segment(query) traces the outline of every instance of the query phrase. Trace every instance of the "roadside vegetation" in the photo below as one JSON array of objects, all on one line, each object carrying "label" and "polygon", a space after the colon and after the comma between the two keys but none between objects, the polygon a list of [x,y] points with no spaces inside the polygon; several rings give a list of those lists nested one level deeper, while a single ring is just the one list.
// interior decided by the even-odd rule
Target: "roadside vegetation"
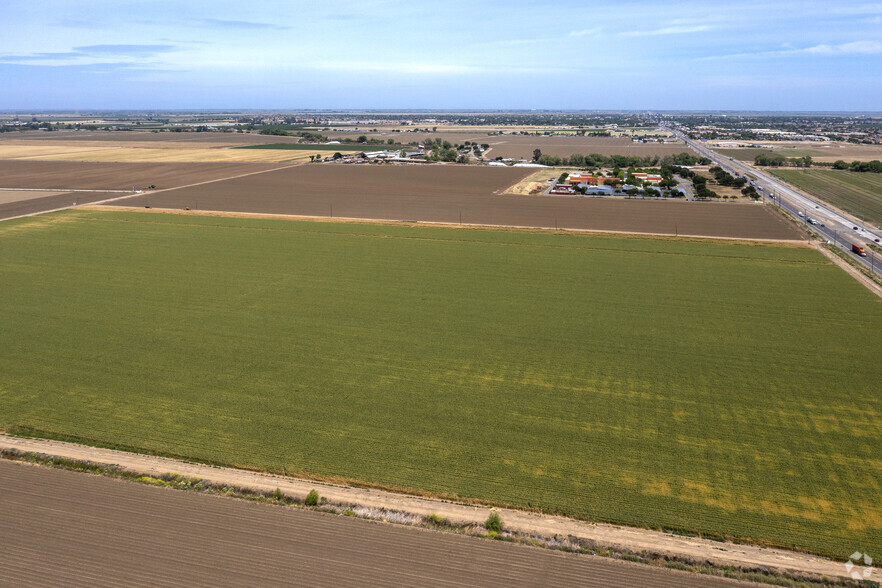
[{"label": "roadside vegetation", "polygon": [[235,466],[566,514],[577,518],[709,534],[846,557],[858,546],[881,553],[882,506],[878,502],[878,431],[880,301],[814,250],[797,247],[692,240],[348,223],[332,223],[79,210],[5,222],[0,229],[0,322],[5,328],[0,343],[0,428]]}]

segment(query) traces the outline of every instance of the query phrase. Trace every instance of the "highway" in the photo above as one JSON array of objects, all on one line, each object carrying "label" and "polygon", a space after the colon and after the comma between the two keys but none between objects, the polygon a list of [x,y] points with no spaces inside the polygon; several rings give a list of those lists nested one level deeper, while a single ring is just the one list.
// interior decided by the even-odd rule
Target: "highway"
[{"label": "highway", "polygon": [[[676,129],[666,128],[699,154],[710,159],[730,174],[756,178],[751,182],[762,195],[773,202],[811,230],[819,234],[845,251],[854,259],[878,275],[882,277],[882,257],[866,245],[871,242],[878,244],[882,243],[882,232],[859,221],[823,202],[796,190],[791,186],[763,171],[736,160],[716,153],[700,142],[692,140]],[[862,258],[851,251],[853,243],[865,248],[867,256]],[[811,225],[811,219],[817,223]]]}]

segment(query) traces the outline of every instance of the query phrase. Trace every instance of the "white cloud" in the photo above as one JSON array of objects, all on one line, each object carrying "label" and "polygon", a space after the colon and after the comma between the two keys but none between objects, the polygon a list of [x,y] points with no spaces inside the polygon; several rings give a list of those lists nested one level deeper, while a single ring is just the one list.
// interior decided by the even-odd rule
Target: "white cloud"
[{"label": "white cloud", "polygon": [[595,27],[593,28],[578,30],[570,31],[568,34],[569,37],[579,37],[599,34],[603,31],[603,27]]},{"label": "white cloud", "polygon": [[882,53],[882,42],[874,41],[856,41],[837,45],[832,45],[822,44],[803,49],[790,50],[784,53],[799,53],[819,55],[866,55]]},{"label": "white cloud", "polygon": [[619,37],[643,37],[664,35],[687,34],[709,31],[715,28],[709,25],[703,24],[701,25],[678,25],[663,27],[655,29],[640,30],[626,31],[619,33]]},{"label": "white cloud", "polygon": [[788,46],[783,49],[777,50],[703,57],[698,61],[728,59],[749,58],[783,57],[804,55],[827,56],[870,55],[882,54],[882,42],[876,41],[862,40],[839,44],[822,44],[801,48],[792,48]]}]

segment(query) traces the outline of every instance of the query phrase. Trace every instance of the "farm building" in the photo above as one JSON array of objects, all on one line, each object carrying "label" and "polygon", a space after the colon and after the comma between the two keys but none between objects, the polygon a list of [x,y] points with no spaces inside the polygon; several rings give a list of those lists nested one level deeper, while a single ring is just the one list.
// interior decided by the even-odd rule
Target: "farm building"
[{"label": "farm building", "polygon": [[566,182],[572,186],[583,185],[593,186],[602,184],[606,178],[600,177],[596,177],[589,173],[580,173],[578,174],[569,174]]},{"label": "farm building", "polygon": [[575,193],[575,188],[573,185],[565,184],[557,184],[548,192],[551,194],[560,194],[571,195]]},{"label": "farm building", "polygon": [[656,183],[662,181],[662,176],[658,174],[634,173],[632,177],[639,179],[644,183]]}]

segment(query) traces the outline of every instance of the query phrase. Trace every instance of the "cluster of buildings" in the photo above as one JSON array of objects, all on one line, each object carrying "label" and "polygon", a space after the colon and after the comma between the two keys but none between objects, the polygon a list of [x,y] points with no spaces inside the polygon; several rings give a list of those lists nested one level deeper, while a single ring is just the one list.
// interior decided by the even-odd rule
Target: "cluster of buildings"
[{"label": "cluster of buildings", "polygon": [[[577,173],[569,174],[564,184],[572,186],[595,186],[600,185],[609,178],[600,175],[596,176],[588,172],[584,173]],[[647,184],[657,183],[663,180],[661,174],[639,173],[632,173],[633,177],[639,179],[642,183]]]},{"label": "cluster of buildings", "polygon": [[403,152],[396,150],[381,150],[380,151],[349,153],[337,158],[331,157],[325,157],[321,161],[326,162],[357,163],[386,162],[409,163],[427,163],[424,152],[420,151]]},{"label": "cluster of buildings", "polygon": [[[613,186],[605,185],[604,182],[613,178],[608,178],[601,175],[594,176],[592,173],[585,172],[581,173],[570,173],[564,182],[555,184],[548,193],[553,194],[564,195],[577,193],[577,188],[591,190],[591,193],[605,193],[612,194],[614,190]],[[654,184],[662,181],[662,177],[660,174],[636,172],[629,176],[640,180],[644,184]]]}]

